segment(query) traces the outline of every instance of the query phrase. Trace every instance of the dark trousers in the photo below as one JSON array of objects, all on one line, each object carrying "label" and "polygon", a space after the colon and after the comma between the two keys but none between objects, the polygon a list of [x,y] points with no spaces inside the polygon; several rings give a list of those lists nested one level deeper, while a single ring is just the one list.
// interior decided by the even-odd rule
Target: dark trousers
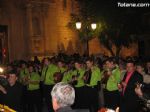
[{"label": "dark trousers", "polygon": [[121,99],[120,110],[119,108],[120,112],[139,112],[139,108],[140,106],[138,100],[130,98],[131,99],[125,100],[127,99]]},{"label": "dark trousers", "polygon": [[54,112],[53,108],[52,103],[51,91],[54,85],[44,85],[43,88],[43,93],[45,100],[47,106],[48,112]]},{"label": "dark trousers", "polygon": [[120,102],[120,95],[118,90],[114,91],[112,91],[104,90],[104,97],[105,103],[105,107],[112,109],[114,109],[114,110],[119,106]]},{"label": "dark trousers", "polygon": [[29,91],[27,92],[28,96],[28,112],[36,112],[37,109],[37,112],[42,112],[42,105],[41,92],[40,90],[31,90],[33,91]]},{"label": "dark trousers", "polygon": [[90,110],[90,112],[97,112],[98,108],[98,90],[97,86],[93,87],[85,86],[84,89],[84,96],[85,102],[84,100],[85,106],[86,108]]},{"label": "dark trousers", "polygon": [[84,87],[75,87],[75,101],[73,106],[72,107],[76,109],[86,109],[85,102],[86,98],[85,100],[84,94],[85,96]]},{"label": "dark trousers", "polygon": [[23,93],[21,102],[21,106],[22,112],[27,112],[27,101],[28,103],[27,98],[27,86],[23,86]]}]

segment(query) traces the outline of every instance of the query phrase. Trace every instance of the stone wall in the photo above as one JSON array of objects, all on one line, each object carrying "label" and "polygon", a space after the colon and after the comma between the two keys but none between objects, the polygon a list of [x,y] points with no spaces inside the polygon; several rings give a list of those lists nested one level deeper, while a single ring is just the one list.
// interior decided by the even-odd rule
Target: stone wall
[{"label": "stone wall", "polygon": [[21,58],[26,56],[25,44],[25,40],[26,40],[23,35],[24,26],[24,22],[23,18],[25,17],[24,14],[24,13],[23,9],[18,6],[22,5],[13,1],[7,0],[1,0],[0,7],[1,11],[0,16],[0,25],[8,26],[8,49],[10,62],[12,60],[18,59],[22,59]]},{"label": "stone wall", "polygon": [[[73,54],[78,49],[76,48],[77,38],[78,38],[76,33],[69,29],[67,25],[71,18],[71,12],[72,14],[75,9],[73,9],[74,5],[75,5],[75,1],[71,0],[55,0],[52,2],[29,2],[28,5],[32,5],[30,7],[30,11],[27,12],[28,18],[28,23],[31,23],[27,26],[31,29],[29,31],[31,35],[30,34],[31,44],[31,56],[35,55],[39,55],[43,56],[52,55],[57,53],[61,51],[61,52],[65,52],[68,54]],[[38,21],[37,23],[38,23],[40,27],[40,29],[35,29],[37,28],[36,25],[38,24],[33,24],[33,23],[37,17]],[[38,34],[40,35],[33,35],[35,34],[34,31],[38,31],[42,32]]]},{"label": "stone wall", "polygon": [[[80,52],[78,53],[83,54],[83,45],[79,42],[77,33],[74,31],[70,30],[67,26],[71,18],[70,14],[72,13],[76,13],[78,9],[77,6],[77,2],[74,0],[20,0],[1,0],[0,7],[0,25],[4,25],[8,26],[8,45],[9,57],[10,61],[17,59],[28,59],[36,55],[41,56],[47,56],[55,54],[59,52],[66,52],[67,54],[71,54],[75,52]],[[94,54],[103,53],[101,54],[109,55],[109,53],[105,48],[100,45],[97,39],[94,39],[89,42],[90,48],[90,54]],[[137,55],[137,46],[130,49],[132,50],[126,49],[126,54],[131,55]]]}]

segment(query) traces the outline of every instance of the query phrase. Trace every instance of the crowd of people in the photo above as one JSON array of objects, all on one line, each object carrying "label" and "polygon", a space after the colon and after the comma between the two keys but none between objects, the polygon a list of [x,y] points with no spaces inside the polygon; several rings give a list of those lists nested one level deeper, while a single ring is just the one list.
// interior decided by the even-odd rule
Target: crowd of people
[{"label": "crowd of people", "polygon": [[[150,60],[146,60],[144,61],[138,58],[128,57],[127,59],[123,59],[114,57],[102,56],[80,56],[79,54],[75,54],[71,56],[64,54],[59,54],[56,56],[44,58],[40,61],[36,56],[33,61],[29,60],[29,61],[20,60],[12,62],[3,67],[5,71],[0,74],[0,104],[4,104],[19,112],[42,112],[45,103],[48,112],[62,112],[58,108],[58,104],[62,107],[68,107],[74,109],[82,109],[82,112],[98,112],[102,108],[107,108],[115,110],[118,106],[120,112],[146,112],[149,108],[149,106],[143,109],[144,106],[140,103],[142,99],[149,99],[150,89]],[[56,84],[59,88],[58,84],[66,84],[71,85],[67,89],[65,85],[61,90],[53,86]],[[74,91],[75,89],[75,93],[69,93],[70,90],[72,86]],[[59,90],[61,97],[54,93]],[[69,96],[70,94],[70,99],[66,97],[62,96],[63,94]]]}]

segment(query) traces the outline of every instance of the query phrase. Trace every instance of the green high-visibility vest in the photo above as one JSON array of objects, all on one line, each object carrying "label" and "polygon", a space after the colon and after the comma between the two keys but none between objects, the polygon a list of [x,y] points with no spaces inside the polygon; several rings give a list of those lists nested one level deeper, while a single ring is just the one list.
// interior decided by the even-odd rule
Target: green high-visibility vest
[{"label": "green high-visibility vest", "polygon": [[90,86],[95,86],[99,83],[97,82],[102,80],[101,79],[102,75],[100,70],[97,66],[93,66],[95,67],[92,67],[91,71],[92,71],[90,82],[91,83],[86,85]]},{"label": "green high-visibility vest", "polygon": [[112,73],[112,74],[109,78],[107,82],[106,89],[109,91],[113,91],[118,90],[118,82],[119,84],[121,80],[120,76],[121,78],[121,73],[119,67],[115,67],[117,68],[113,70]]},{"label": "green high-visibility vest", "polygon": [[54,85],[55,84],[54,79],[54,73],[59,72],[59,68],[55,65],[54,64],[50,64],[50,66],[49,64],[45,74],[41,74],[46,76],[41,76],[45,78],[44,79],[43,81],[45,85]]},{"label": "green high-visibility vest", "polygon": [[39,83],[35,84],[28,84],[28,88],[26,89],[31,90],[35,90],[40,89],[40,83],[39,85],[40,81],[40,75],[38,73],[34,72],[30,73],[30,81],[37,81]]}]

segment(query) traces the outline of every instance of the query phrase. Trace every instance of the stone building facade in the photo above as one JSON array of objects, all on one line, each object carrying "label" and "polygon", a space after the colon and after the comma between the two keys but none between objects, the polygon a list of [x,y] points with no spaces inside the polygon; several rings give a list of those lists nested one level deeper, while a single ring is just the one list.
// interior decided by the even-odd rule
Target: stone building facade
[{"label": "stone building facade", "polygon": [[[53,55],[59,52],[65,52],[68,54],[73,54],[74,52],[78,52],[83,55],[83,47],[81,43],[79,41],[78,36],[76,31],[72,31],[67,25],[71,18],[70,14],[73,13],[77,13],[78,11],[78,5],[76,1],[77,0],[0,0],[0,38],[5,44],[1,45],[1,46],[6,52],[6,60],[10,60],[10,61],[18,59],[28,59],[36,55],[39,56],[48,56]],[[103,47],[99,44],[98,39],[94,38],[96,39],[91,40],[89,43],[90,54],[96,54],[101,53],[106,55],[110,55],[108,51]],[[133,45],[130,49],[124,48],[123,52],[125,52],[124,56],[133,55],[137,55],[138,53],[137,51],[138,47],[137,45]]]}]

